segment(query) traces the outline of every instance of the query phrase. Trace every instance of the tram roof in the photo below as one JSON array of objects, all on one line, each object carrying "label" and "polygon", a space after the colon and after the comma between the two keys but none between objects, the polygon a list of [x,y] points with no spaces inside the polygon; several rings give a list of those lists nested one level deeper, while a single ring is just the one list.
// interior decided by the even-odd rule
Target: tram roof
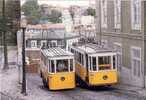
[{"label": "tram roof", "polygon": [[44,55],[44,56],[49,57],[56,57],[69,56],[73,56],[73,54],[71,52],[67,51],[64,50],[64,49],[57,47],[53,47],[55,48],[43,49],[42,52]]},{"label": "tram roof", "polygon": [[74,47],[78,50],[82,52],[85,52],[90,54],[95,53],[101,53],[110,52],[114,52],[114,50],[110,48],[103,47],[103,46],[91,43],[87,43],[89,44],[85,44],[73,46]]}]

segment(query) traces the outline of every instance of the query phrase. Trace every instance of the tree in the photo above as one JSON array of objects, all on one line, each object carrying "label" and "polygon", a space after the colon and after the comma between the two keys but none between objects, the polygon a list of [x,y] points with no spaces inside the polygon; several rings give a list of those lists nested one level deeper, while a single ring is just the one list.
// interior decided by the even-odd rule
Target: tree
[{"label": "tree", "polygon": [[95,17],[96,13],[95,9],[91,8],[90,6],[87,10],[87,15],[90,15]]},{"label": "tree", "polygon": [[5,30],[6,26],[6,24],[5,20],[6,22],[5,17],[5,0],[3,0],[2,3],[3,4],[2,11],[2,16],[3,22],[2,20],[3,30],[2,28],[3,36],[4,50],[4,65],[3,69],[8,69],[9,68],[8,65],[8,58],[7,47],[6,34],[6,28]]},{"label": "tree", "polygon": [[38,6],[37,0],[29,0],[25,2],[22,7],[22,11],[23,11],[25,16],[26,16],[28,23],[29,24],[37,24],[39,21],[41,16],[40,15],[39,4]]},{"label": "tree", "polygon": [[[11,34],[6,34],[10,36],[5,36],[7,37],[6,41],[7,39],[7,44],[10,45],[16,45],[17,42],[15,41],[17,40],[16,37],[16,33],[17,31],[20,27],[20,0],[5,0],[4,11],[5,9],[4,14],[5,12],[5,17],[3,20],[3,8],[2,10],[3,6],[3,0],[0,0],[0,30],[1,32],[0,34],[2,37],[2,33],[4,29]],[[1,45],[4,43],[0,43]]]},{"label": "tree", "polygon": [[57,10],[53,9],[51,12],[51,15],[47,16],[49,17],[49,21],[53,23],[61,23],[62,21],[61,16],[62,18],[62,13]]},{"label": "tree", "polygon": [[10,35],[8,36],[7,36],[7,40],[9,44],[13,44],[12,43],[16,44],[17,42],[16,41],[17,39],[16,36],[17,38],[16,34],[17,32],[20,28],[20,20],[21,16],[20,18],[21,13],[20,6],[20,0],[7,0],[6,5],[6,15],[5,13],[6,17],[5,19],[6,19],[5,23],[6,21],[6,28],[7,32],[11,33],[7,35]]}]

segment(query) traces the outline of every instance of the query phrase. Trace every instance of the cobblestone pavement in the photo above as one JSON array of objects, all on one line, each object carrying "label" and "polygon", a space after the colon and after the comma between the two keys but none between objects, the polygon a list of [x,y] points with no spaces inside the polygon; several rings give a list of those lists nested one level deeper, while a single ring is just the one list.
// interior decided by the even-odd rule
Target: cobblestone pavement
[{"label": "cobblestone pavement", "polygon": [[[36,99],[39,100],[48,100],[50,98],[52,100],[144,100],[146,99],[135,96],[132,96],[125,93],[126,94],[121,93],[120,90],[117,90],[111,87],[111,88],[104,87],[88,88],[89,89],[85,88],[82,88],[78,87],[75,89],[69,90],[53,91],[49,91],[48,89],[44,88],[41,80],[39,76],[37,75],[29,74],[27,78],[28,84],[28,89],[29,89],[28,93],[31,93],[28,95],[40,95],[41,92],[42,95]],[[40,98],[43,97],[43,99]]]}]

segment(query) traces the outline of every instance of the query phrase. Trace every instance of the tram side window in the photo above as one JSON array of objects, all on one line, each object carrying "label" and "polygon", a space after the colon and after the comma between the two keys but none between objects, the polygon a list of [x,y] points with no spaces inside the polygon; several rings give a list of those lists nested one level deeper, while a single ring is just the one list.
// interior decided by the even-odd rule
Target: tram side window
[{"label": "tram side window", "polygon": [[113,69],[116,69],[116,56],[113,56]]},{"label": "tram side window", "polygon": [[86,67],[88,70],[88,56],[87,53],[85,59],[86,57]]},{"label": "tram side window", "polygon": [[98,63],[99,65],[98,64],[99,70],[110,70],[112,66],[111,63],[111,57],[109,56],[101,56],[103,57],[99,57],[98,60],[99,61]]},{"label": "tram side window", "polygon": [[71,47],[71,52],[74,53],[74,51]]},{"label": "tram side window", "polygon": [[51,60],[50,72],[54,73],[55,71],[55,65],[53,60]]},{"label": "tram side window", "polygon": [[57,63],[56,68],[57,72],[67,72],[68,70],[68,60],[57,60]]},{"label": "tram side window", "polygon": [[84,56],[85,55],[81,54],[81,64],[84,65]]},{"label": "tram side window", "polygon": [[78,52],[76,52],[76,59],[80,64],[81,62],[81,54]]},{"label": "tram side window", "polygon": [[50,60],[48,60],[48,62],[47,67],[49,73],[50,70]]},{"label": "tram side window", "polygon": [[96,71],[97,66],[96,65],[96,57],[92,57],[93,61],[92,62],[93,67],[93,71]]},{"label": "tram side window", "polygon": [[82,57],[80,52],[79,55],[79,63],[82,64],[81,60],[82,58],[80,57]]},{"label": "tram side window", "polygon": [[73,71],[73,59],[70,59],[70,71]]},{"label": "tram side window", "polygon": [[89,57],[89,60],[90,64],[89,62],[90,68],[91,71],[92,69],[92,68],[91,64],[92,66],[91,61],[91,57]]}]

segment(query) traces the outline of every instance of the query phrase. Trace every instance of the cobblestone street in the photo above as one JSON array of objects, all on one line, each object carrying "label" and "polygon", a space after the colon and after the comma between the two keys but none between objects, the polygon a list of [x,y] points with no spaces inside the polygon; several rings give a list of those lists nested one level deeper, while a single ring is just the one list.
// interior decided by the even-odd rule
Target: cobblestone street
[{"label": "cobblestone street", "polygon": [[[39,75],[37,74],[27,74],[27,96],[23,96],[20,92],[21,92],[21,86],[22,85],[18,84],[18,77],[15,75],[18,75],[18,73],[14,71],[17,71],[17,68],[13,67],[10,72],[15,72],[12,74],[17,77],[15,77],[11,79],[9,78],[13,75],[9,76],[6,76],[6,78],[10,79],[7,81],[4,79],[3,81],[2,89],[1,93],[5,93],[2,96],[2,100],[9,100],[6,98],[9,98],[11,100],[145,100],[144,98],[136,96],[134,96],[126,94],[128,92],[122,93],[121,92],[121,91],[111,87],[111,88],[104,87],[90,88],[82,88],[78,87],[74,89],[68,90],[54,91],[50,91],[46,88],[44,87],[41,79]],[[2,75],[8,75],[10,74],[8,70],[7,72]],[[8,82],[6,83],[8,84],[4,83],[4,82]]]},{"label": "cobblestone street", "polygon": [[42,96],[37,97],[38,100],[42,100],[42,97],[46,98],[48,100],[50,98],[54,100],[144,100],[144,99],[137,97],[136,99],[136,97],[120,93],[120,90],[119,92],[115,89],[111,87],[112,88],[103,87],[89,88],[91,89],[77,87],[76,89],[69,90],[53,91],[49,91],[48,89],[44,88],[40,78],[38,75],[34,75],[30,74],[32,75],[29,74],[27,78],[28,84],[28,91],[29,89],[28,93],[31,93],[28,95],[40,95],[40,92]]}]

